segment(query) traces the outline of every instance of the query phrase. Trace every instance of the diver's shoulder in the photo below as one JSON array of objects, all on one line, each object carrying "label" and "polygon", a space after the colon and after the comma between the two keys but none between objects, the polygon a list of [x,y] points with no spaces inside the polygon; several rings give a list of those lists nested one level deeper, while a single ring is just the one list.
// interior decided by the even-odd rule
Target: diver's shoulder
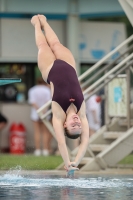
[{"label": "diver's shoulder", "polygon": [[58,103],[54,101],[52,101],[52,112],[54,117],[60,120],[60,119],[63,120],[64,120],[64,119],[66,116],[64,112]]},{"label": "diver's shoulder", "polygon": [[79,109],[78,115],[83,118],[86,116],[86,108],[85,101],[83,101],[81,105],[80,110]]}]

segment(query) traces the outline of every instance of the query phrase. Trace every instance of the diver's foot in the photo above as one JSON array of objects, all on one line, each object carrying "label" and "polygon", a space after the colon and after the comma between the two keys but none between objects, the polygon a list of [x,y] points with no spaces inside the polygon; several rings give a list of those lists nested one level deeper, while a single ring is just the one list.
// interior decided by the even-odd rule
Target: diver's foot
[{"label": "diver's foot", "polygon": [[39,19],[37,15],[36,15],[32,17],[31,22],[31,23],[34,27],[36,24],[40,24]]},{"label": "diver's foot", "polygon": [[38,14],[38,17],[40,21],[41,26],[44,30],[44,26],[47,20],[45,16],[43,15]]}]

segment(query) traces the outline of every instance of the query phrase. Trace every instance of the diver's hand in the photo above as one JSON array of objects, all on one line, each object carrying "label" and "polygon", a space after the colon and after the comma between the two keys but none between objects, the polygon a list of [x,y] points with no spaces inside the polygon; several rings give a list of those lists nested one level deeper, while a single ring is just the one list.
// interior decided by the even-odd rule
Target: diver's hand
[{"label": "diver's hand", "polygon": [[65,165],[64,167],[66,171],[66,177],[68,177],[69,178],[74,176],[74,172],[79,170],[79,168],[75,167],[74,167],[71,165],[67,167]]},{"label": "diver's hand", "polygon": [[70,170],[76,171],[80,169],[74,166],[70,165],[68,167],[64,166],[64,169],[67,171],[72,171]]},{"label": "diver's hand", "polygon": [[74,162],[70,162],[70,165],[74,167],[77,167],[77,163],[73,161]]}]

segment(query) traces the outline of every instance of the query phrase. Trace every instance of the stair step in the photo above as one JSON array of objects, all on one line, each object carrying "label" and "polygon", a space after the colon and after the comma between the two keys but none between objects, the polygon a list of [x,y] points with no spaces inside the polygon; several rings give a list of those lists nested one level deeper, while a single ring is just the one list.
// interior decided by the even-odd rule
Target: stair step
[{"label": "stair step", "polygon": [[[122,126],[127,126],[128,122],[127,124],[127,119],[123,119],[119,120],[119,125]],[[133,119],[130,120],[130,125],[133,126]]]},{"label": "stair step", "polygon": [[93,152],[100,152],[104,150],[108,147],[109,147],[109,145],[101,144],[90,144],[89,146]]},{"label": "stair step", "polygon": [[93,158],[89,157],[85,157],[81,160],[80,164],[85,164],[91,161],[92,161]]},{"label": "stair step", "polygon": [[103,135],[104,139],[116,139],[126,133],[124,132],[105,132]]},{"label": "stair step", "polygon": [[[82,165],[87,163],[93,160],[93,158],[89,157],[85,157],[81,160],[80,164],[82,164]],[[75,159],[75,157],[72,157],[71,160],[74,161]]]}]

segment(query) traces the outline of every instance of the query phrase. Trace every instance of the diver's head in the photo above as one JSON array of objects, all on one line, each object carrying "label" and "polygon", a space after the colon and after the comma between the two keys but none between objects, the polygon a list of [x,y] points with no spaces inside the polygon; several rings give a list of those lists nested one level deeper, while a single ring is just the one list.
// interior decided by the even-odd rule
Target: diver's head
[{"label": "diver's head", "polygon": [[81,122],[79,116],[77,114],[73,114],[71,115],[67,115],[66,120],[64,124],[65,134],[68,138],[75,139],[76,139],[81,136],[82,129],[81,124]]}]

